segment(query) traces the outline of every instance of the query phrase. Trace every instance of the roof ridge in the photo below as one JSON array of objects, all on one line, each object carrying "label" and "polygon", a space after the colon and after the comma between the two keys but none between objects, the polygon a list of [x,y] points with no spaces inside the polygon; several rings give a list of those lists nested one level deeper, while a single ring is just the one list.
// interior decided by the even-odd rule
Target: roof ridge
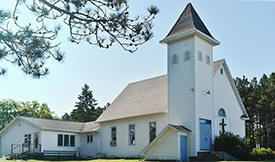
[{"label": "roof ridge", "polygon": [[[195,28],[196,29],[200,31],[214,39],[214,38],[207,28],[203,21],[202,20],[199,15],[194,8],[190,2],[191,17],[192,16],[193,21],[192,21]],[[198,19],[198,21],[194,20],[197,19]],[[196,22],[198,23],[193,23]],[[198,26],[201,25],[203,26]]]},{"label": "roof ridge", "polygon": [[214,61],[215,62],[224,61],[226,59],[224,58]]},{"label": "roof ridge", "polygon": [[[65,120],[51,119],[41,118],[35,117],[21,116],[16,117],[19,118],[28,118],[32,119],[45,120],[55,121],[62,122],[67,122],[78,123],[83,124],[88,123],[90,122],[84,122],[70,121]],[[95,121],[90,121],[93,122]]]},{"label": "roof ridge", "polygon": [[192,23],[196,30],[196,24],[194,22],[194,12],[193,14],[192,9],[193,7],[191,3],[188,3],[187,6],[189,6],[191,13],[190,12],[191,15],[192,21],[193,19]]},{"label": "roof ridge", "polygon": [[147,78],[142,80],[131,82],[128,84],[133,84],[141,82],[146,81],[153,79],[154,79],[167,76],[167,74],[162,74],[162,75],[151,77],[152,78]]}]

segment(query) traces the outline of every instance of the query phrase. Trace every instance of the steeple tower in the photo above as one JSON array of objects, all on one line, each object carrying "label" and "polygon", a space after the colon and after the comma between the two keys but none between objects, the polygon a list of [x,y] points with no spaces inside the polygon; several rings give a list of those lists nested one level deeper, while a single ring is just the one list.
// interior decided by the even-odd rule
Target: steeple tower
[{"label": "steeple tower", "polygon": [[162,40],[160,42],[167,45],[168,87],[168,120],[170,124],[183,125],[192,131],[192,134],[188,136],[189,156],[197,156],[197,152],[207,147],[202,148],[202,144],[200,142],[200,121],[204,120],[210,124],[213,119],[213,46],[220,44],[212,35],[204,24],[190,2],[184,10],[166,37]]}]

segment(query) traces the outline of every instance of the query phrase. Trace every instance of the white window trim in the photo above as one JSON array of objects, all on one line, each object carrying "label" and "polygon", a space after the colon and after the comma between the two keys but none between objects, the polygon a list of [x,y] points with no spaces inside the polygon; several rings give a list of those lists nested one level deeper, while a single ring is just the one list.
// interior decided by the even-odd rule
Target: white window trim
[{"label": "white window trim", "polygon": [[[128,142],[130,146],[136,145],[136,128],[135,124],[129,124],[128,129],[128,136],[129,142]],[[134,126],[134,138],[133,143],[131,143],[130,132],[130,126]]]}]

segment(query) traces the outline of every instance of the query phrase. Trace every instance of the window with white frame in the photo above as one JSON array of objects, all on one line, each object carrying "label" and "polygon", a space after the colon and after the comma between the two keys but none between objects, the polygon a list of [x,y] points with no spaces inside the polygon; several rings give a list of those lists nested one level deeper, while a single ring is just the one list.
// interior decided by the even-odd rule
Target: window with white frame
[{"label": "window with white frame", "polygon": [[135,145],[136,144],[135,137],[135,125],[134,124],[130,124],[129,127],[129,145]]},{"label": "window with white frame", "polygon": [[90,137],[90,141],[92,144],[93,140],[93,135],[91,135]]},{"label": "window with white frame", "polygon": [[57,146],[75,147],[73,146],[75,146],[75,135],[62,134],[58,134],[57,137]]},{"label": "window with white frame", "polygon": [[218,112],[218,116],[222,117],[226,117],[226,113],[224,109],[222,108],[220,108]]},{"label": "window with white frame", "polygon": [[69,146],[69,135],[64,135],[64,146]]},{"label": "window with white frame", "polygon": [[117,139],[116,129],[117,131],[116,127],[111,127],[111,140],[110,145],[114,147],[115,147],[117,142],[116,143]]},{"label": "window with white frame", "polygon": [[87,135],[87,143],[92,143],[93,141],[93,135]]},{"label": "window with white frame", "polygon": [[35,148],[38,148],[39,142],[39,132],[35,132],[34,135],[33,139]]},{"label": "window with white frame", "polygon": [[73,147],[75,146],[75,136],[74,135],[70,135],[70,146]]},{"label": "window with white frame", "polygon": [[220,70],[220,74],[223,74],[224,71],[222,67]]},{"label": "window with white frame", "polygon": [[25,134],[24,137],[24,144],[26,145],[30,145],[31,143],[31,134]]},{"label": "window with white frame", "polygon": [[150,143],[155,139],[156,135],[156,122],[149,122],[149,141]]},{"label": "window with white frame", "polygon": [[112,127],[111,130],[111,141],[116,142],[117,139],[116,134],[116,127]]},{"label": "window with white frame", "polygon": [[62,134],[58,134],[58,144],[56,145],[60,146],[63,146],[63,135]]}]

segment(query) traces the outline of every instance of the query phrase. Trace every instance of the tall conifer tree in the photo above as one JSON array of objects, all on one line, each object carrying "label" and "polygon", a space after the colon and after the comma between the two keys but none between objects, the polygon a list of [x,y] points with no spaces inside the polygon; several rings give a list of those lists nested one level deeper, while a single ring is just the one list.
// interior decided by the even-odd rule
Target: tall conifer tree
[{"label": "tall conifer tree", "polygon": [[75,109],[71,112],[71,119],[74,121],[85,122],[92,121],[96,120],[99,115],[97,111],[97,105],[98,105],[97,101],[94,97],[93,94],[93,90],[92,92],[87,84],[85,84],[80,95],[78,97],[78,103],[77,101],[75,107],[77,108]]}]

